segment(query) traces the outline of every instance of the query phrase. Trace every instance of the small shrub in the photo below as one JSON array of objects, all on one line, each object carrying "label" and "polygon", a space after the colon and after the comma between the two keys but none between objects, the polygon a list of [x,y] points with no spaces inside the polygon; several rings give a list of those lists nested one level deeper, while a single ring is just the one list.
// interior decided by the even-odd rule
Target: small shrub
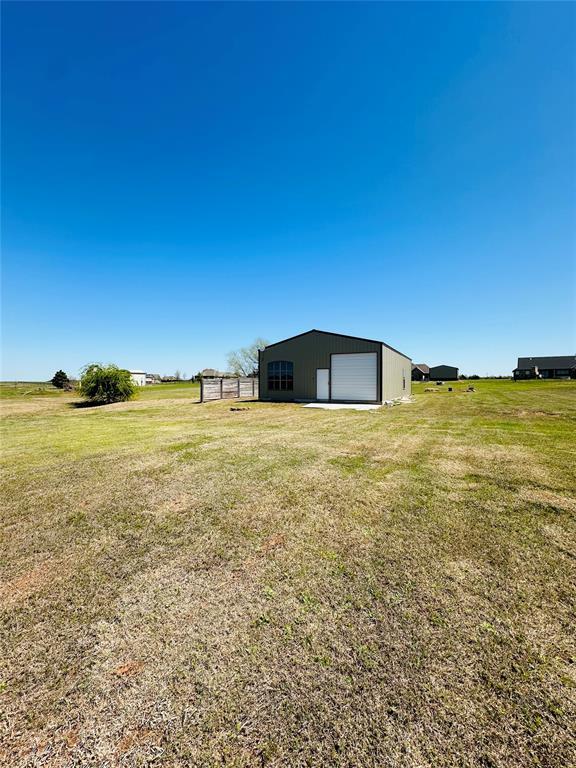
[{"label": "small shrub", "polygon": [[52,385],[57,388],[64,389],[69,383],[69,379],[66,373],[62,370],[58,370],[54,375],[51,380]]},{"label": "small shrub", "polygon": [[129,372],[112,364],[105,366],[98,364],[89,364],[83,369],[80,384],[80,392],[82,396],[94,403],[106,404],[130,400],[135,395],[135,386]]}]

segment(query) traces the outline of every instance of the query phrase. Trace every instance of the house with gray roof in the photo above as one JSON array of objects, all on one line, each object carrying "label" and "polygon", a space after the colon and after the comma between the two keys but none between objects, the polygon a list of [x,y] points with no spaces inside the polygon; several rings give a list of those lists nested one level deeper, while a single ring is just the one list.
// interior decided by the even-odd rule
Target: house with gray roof
[{"label": "house with gray roof", "polygon": [[430,370],[427,364],[419,363],[421,364],[412,364],[412,371],[411,375],[412,381],[428,381],[430,377]]},{"label": "house with gray roof", "polygon": [[513,376],[515,380],[524,379],[576,378],[576,355],[569,356],[550,356],[528,357],[519,357],[517,366],[513,371]]}]

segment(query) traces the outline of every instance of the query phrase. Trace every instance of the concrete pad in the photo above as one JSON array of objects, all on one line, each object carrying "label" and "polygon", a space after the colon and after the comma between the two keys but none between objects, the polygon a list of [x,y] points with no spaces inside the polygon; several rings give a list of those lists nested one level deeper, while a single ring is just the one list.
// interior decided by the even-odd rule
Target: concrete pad
[{"label": "concrete pad", "polygon": [[347,409],[358,410],[362,411],[367,410],[374,410],[380,408],[381,404],[365,404],[343,403],[308,403],[302,407],[309,408],[317,408],[330,410]]}]

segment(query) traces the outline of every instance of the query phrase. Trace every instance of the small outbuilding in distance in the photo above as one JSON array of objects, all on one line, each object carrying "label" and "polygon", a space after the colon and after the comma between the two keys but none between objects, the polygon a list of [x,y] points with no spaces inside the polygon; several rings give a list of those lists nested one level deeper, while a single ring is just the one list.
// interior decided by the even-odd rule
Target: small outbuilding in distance
[{"label": "small outbuilding in distance", "polygon": [[261,400],[280,401],[293,401],[348,402],[377,404],[411,396],[411,359],[382,341],[368,339],[313,329],[298,335],[270,345],[259,352],[259,395]]},{"label": "small outbuilding in distance", "polygon": [[145,371],[137,370],[130,370],[129,373],[130,373],[133,384],[137,386],[145,386],[147,382],[146,381],[146,377],[147,375]]},{"label": "small outbuilding in distance", "polygon": [[458,369],[459,368],[447,365],[438,365],[430,367],[429,372],[429,379],[432,381],[441,381],[458,380]]},{"label": "small outbuilding in distance", "polygon": [[443,365],[434,366],[430,367],[426,364],[414,364],[412,367],[411,376],[413,381],[449,381],[458,379],[458,368],[453,366]]}]

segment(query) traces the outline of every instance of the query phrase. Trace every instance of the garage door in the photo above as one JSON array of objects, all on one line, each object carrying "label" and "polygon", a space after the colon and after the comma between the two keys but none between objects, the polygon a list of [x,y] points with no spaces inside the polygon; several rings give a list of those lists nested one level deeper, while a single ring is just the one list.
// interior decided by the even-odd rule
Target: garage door
[{"label": "garage door", "polygon": [[353,354],[334,354],[331,358],[331,400],[373,401],[377,400],[377,353],[357,353]]}]

